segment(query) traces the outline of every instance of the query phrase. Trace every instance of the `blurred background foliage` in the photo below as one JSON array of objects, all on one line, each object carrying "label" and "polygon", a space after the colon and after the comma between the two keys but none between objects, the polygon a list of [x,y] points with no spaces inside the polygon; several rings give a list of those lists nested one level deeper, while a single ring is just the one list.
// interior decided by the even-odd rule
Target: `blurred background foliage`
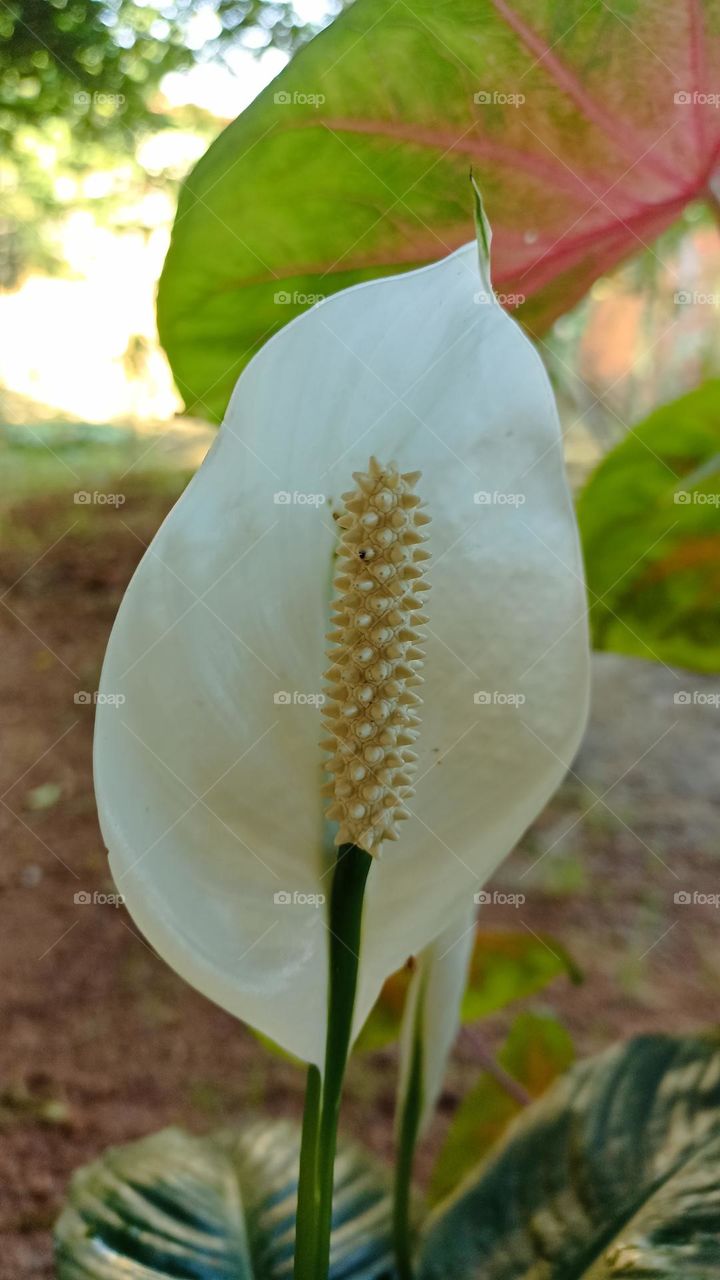
[{"label": "blurred background foliage", "polygon": [[[258,53],[272,47],[290,54],[323,24],[301,18],[290,0],[219,0],[211,5],[178,0],[165,4],[139,3],[135,0],[9,0],[0,14],[0,125],[4,146],[13,146],[13,135],[23,124],[42,128],[50,115],[65,118],[79,140],[98,139],[121,146],[128,144],[135,130],[156,128],[162,121],[162,105],[153,99],[166,73],[188,69],[198,62],[224,64],[228,53],[239,48]],[[335,11],[331,2],[322,18],[327,22]]]},{"label": "blurred background foliage", "polygon": [[[0,288],[13,287],[30,269],[62,270],[64,255],[51,234],[68,208],[86,207],[91,200],[95,216],[122,226],[122,211],[131,197],[151,185],[176,180],[188,165],[186,159],[177,171],[171,161],[158,173],[137,159],[138,143],[169,128],[189,132],[207,145],[218,131],[218,117],[192,102],[183,108],[168,102],[161,89],[165,76],[209,66],[232,76],[233,56],[244,51],[257,58],[270,49],[289,55],[322,24],[300,18],[290,0],[220,0],[213,5],[181,0],[166,4],[144,4],[129,0],[11,0],[0,8],[0,156],[4,211],[0,223]],[[329,20],[334,10],[331,2],[321,21]]]}]

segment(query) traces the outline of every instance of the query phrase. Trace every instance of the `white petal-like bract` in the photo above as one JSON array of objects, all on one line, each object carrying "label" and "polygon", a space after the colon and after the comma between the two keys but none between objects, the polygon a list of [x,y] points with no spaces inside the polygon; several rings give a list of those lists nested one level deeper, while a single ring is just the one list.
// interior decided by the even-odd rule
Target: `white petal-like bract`
[{"label": "white petal-like bract", "polygon": [[406,997],[400,1042],[399,1103],[396,1115],[400,1119],[409,1087],[415,1049],[420,1048],[420,1110],[418,1124],[418,1137],[427,1126],[442,1088],[447,1061],[460,1025],[462,1001],[475,939],[475,906],[467,907],[420,953]]},{"label": "white petal-like bract", "polygon": [[324,778],[320,708],[340,497],[373,453],[407,472],[421,471],[432,557],[415,796],[399,837],[372,866],[367,888],[356,1018],[360,1027],[387,976],[458,918],[552,793],[576,751],[586,715],[588,652],[583,574],[555,407],[543,365],[522,332],[484,289],[473,243],[433,266],[336,293],[281,330],[244,369],[210,453],[155,537],[126,593],[108,645],[100,692],[124,697],[98,705],[95,750],[97,805],[117,887],[147,939],[178,972],[212,999],[307,1061],[322,1060],[327,1002],[327,907],[334,852],[320,791]]}]

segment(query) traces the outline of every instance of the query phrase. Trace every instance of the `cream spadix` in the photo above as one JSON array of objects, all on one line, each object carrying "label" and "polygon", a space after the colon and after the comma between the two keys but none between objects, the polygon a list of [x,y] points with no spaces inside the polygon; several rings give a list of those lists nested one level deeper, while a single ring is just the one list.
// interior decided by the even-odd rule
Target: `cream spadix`
[{"label": "cream spadix", "polygon": [[332,643],[325,722],[331,737],[321,745],[332,753],[327,768],[334,780],[323,789],[334,800],[326,815],[339,823],[335,844],[352,843],[376,855],[385,839],[399,839],[396,823],[411,816],[404,802],[414,795],[410,778],[417,756],[410,746],[416,741],[419,720],[413,709],[422,701],[412,688],[423,682],[419,673],[424,653],[420,646],[425,637],[418,628],[429,619],[422,614],[422,592],[428,589],[422,565],[430,556],[420,545],[427,540],[420,530],[430,520],[413,488],[421,473],[400,473],[394,463],[384,467],[371,457],[368,471],[354,474],[358,488],[342,496],[346,511],[338,520],[342,533],[335,576],[334,628],[327,638]]},{"label": "cream spadix", "polygon": [[486,267],[474,242],[431,267],[367,283],[334,295],[285,327],[260,350],[242,374],[210,454],[152,542],[124,598],[109,643],[100,690],[125,697],[97,707],[95,762],[98,809],[116,883],[139,927],[159,953],[198,989],[300,1057],[320,1064],[325,1040],[328,956],[327,903],[336,851],[321,792],[329,756],[319,746],[338,514],[346,514],[341,496],[373,455],[404,473],[423,471],[418,487],[432,520],[431,590],[425,600],[422,731],[411,748],[418,756],[399,837],[370,868],[365,898],[355,1029],[361,1026],[387,976],[428,945],[458,918],[555,789],[576,749],[585,719],[588,655],[583,577],[555,407],[543,365],[522,332],[492,299]]}]

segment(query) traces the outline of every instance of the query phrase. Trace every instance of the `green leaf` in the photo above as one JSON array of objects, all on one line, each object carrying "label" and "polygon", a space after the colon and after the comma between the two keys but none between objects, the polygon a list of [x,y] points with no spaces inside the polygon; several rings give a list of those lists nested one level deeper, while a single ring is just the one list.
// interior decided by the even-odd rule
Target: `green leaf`
[{"label": "green leaf", "polygon": [[431,1200],[436,1201],[449,1194],[459,1182],[495,1144],[509,1124],[525,1107],[520,1095],[525,1094],[528,1102],[541,1096],[555,1079],[569,1067],[574,1058],[573,1044],[568,1032],[553,1017],[524,1013],[516,1019],[497,1057],[498,1072],[484,1071],[475,1086],[463,1101],[454,1117],[432,1175]]},{"label": "green leaf", "polygon": [[[258,1121],[238,1133],[227,1131],[202,1139],[172,1128],[128,1145],[108,1149],[100,1159],[76,1172],[67,1205],[56,1226],[57,1280],[277,1280],[292,1274],[299,1134],[293,1124]],[[390,1213],[385,1180],[369,1158],[351,1146],[342,1145],[336,1165],[331,1280],[378,1280],[386,1274],[391,1260]]]},{"label": "green leaf", "polygon": [[417,1271],[417,1280],[602,1280],[624,1276],[647,1280],[716,1280],[720,1275],[720,1045],[717,1039],[678,1039],[667,1036],[643,1036],[575,1067],[513,1125],[500,1149],[429,1222]]},{"label": "green leaf", "polygon": [[[563,974],[578,984],[583,976],[567,952],[554,938],[525,933],[483,931],[478,929],[461,1014],[463,1024],[476,1021],[518,1000],[536,993]],[[361,1052],[379,1049],[397,1040],[407,991],[413,971],[412,965],[407,965],[387,979],[377,1002],[356,1043],[355,1050]]]},{"label": "green leaf", "polygon": [[578,511],[590,592],[590,615],[595,646],[708,673],[720,672],[720,381],[715,380],[648,416],[597,468],[581,496]]},{"label": "green leaf", "polygon": [[621,0],[614,5],[577,0],[455,0],[441,5],[435,0],[357,0],[312,42],[219,138],[186,180],[158,295],[158,327],[181,391],[191,411],[220,418],[242,366],[267,337],[307,306],[311,299],[357,282],[428,263],[473,238],[473,204],[467,178],[471,166],[493,226],[494,286],[509,305],[527,298],[519,314],[536,334],[581,298],[595,279],[671,225],[691,199],[706,198],[717,146],[720,114],[713,107],[720,15],[718,0]]},{"label": "green leaf", "polygon": [[478,931],[470,968],[468,984],[462,1008],[462,1023],[475,1021],[505,1007],[514,1001],[535,994],[561,975],[568,976],[575,984],[583,980],[580,971],[563,946],[554,938],[528,933]]}]

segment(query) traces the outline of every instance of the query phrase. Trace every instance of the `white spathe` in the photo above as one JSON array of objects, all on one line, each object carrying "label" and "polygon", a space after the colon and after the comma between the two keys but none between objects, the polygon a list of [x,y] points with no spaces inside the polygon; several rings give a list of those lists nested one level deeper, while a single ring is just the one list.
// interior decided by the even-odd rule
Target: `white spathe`
[{"label": "white spathe", "polygon": [[320,895],[329,896],[333,852],[320,798],[323,764],[317,695],[321,693],[339,498],[372,454],[423,475],[417,487],[432,516],[422,718],[412,817],[370,872],[366,898],[356,1017],[359,1030],[385,978],[456,919],[554,791],[578,745],[586,715],[588,651],[583,573],[555,406],[543,364],[521,331],[488,294],[474,242],[431,267],[364,284],[334,295],[281,330],[242,372],[218,437],[204,463],[154,539],[126,593],[109,642],[100,693],[123,696],[124,702],[101,701],[96,712],[95,769],[98,808],[116,885],[149,942],[189,983],[302,1059],[321,1063],[325,1036],[328,932]]},{"label": "white spathe", "polygon": [[472,902],[419,954],[404,1006],[400,1043],[400,1066],[398,1086],[399,1105],[396,1110],[396,1120],[401,1121],[410,1085],[415,1052],[419,1049],[420,1085],[418,1136],[426,1129],[441,1091],[447,1062],[461,1022],[461,1008],[475,941],[475,906]]}]

